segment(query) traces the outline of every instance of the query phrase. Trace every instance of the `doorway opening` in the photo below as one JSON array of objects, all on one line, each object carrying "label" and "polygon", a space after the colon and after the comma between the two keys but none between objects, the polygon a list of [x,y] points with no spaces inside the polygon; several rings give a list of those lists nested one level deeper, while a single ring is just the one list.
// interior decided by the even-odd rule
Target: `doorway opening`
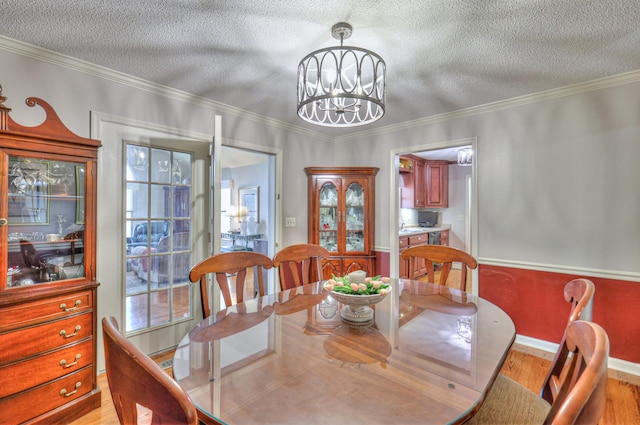
[{"label": "doorway opening", "polygon": [[[275,252],[276,230],[276,154],[229,146],[222,146],[220,158],[221,179],[220,216],[220,248],[220,252],[243,251],[256,251],[272,258]],[[264,279],[266,293],[274,292],[274,279],[272,273],[265,271]],[[231,289],[235,288],[235,283],[231,282]]]},{"label": "doorway opening", "polygon": [[[408,154],[414,157],[421,158],[428,162],[439,162],[444,161],[448,164],[446,176],[447,182],[447,203],[431,207],[427,204],[426,206],[412,206],[404,209],[400,200],[399,217],[399,222],[406,228],[424,226],[421,222],[421,217],[434,215],[437,219],[438,228],[449,228],[449,246],[470,252],[470,246],[468,246],[471,213],[470,204],[471,196],[468,192],[469,186],[468,179],[472,179],[472,166],[458,165],[458,150],[471,147],[472,145],[462,145],[448,148],[415,151]],[[431,190],[425,183],[422,190]],[[398,182],[402,189],[402,179]],[[433,227],[433,223],[429,223],[428,227]]]},{"label": "doorway opening", "polygon": [[[454,247],[465,251],[476,257],[477,248],[475,219],[477,202],[475,198],[476,176],[475,158],[467,165],[458,165],[458,151],[465,148],[476,150],[476,138],[469,138],[439,143],[403,148],[392,151],[392,167],[397,171],[394,175],[395,191],[396,195],[390,211],[391,224],[390,258],[389,263],[391,276],[400,276],[406,272],[405,265],[399,258],[401,250],[400,237],[417,230],[425,231],[425,226],[440,234],[440,244]],[[472,282],[477,282],[477,269],[471,272]],[[435,185],[441,188],[440,193],[436,193]],[[417,166],[409,171],[406,166]],[[436,181],[447,178],[443,183]],[[406,186],[414,182],[412,188]],[[476,290],[475,285],[471,285],[472,290]],[[425,220],[430,223],[420,223]]]}]

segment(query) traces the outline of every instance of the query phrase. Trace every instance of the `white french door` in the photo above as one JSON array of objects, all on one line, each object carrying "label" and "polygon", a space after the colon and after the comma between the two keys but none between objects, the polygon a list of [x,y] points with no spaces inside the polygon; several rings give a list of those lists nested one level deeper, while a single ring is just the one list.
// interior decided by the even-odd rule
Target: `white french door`
[{"label": "white french door", "polygon": [[[160,126],[102,113],[92,112],[91,135],[104,143],[98,157],[98,194],[97,279],[101,284],[98,291],[98,317],[115,316],[123,330],[128,327],[130,331],[128,337],[148,355],[174,347],[186,333],[201,320],[198,286],[185,282],[184,271],[187,262],[192,263],[206,257],[210,251],[212,224],[211,216],[212,192],[211,135]],[[134,256],[127,252],[136,225],[146,222],[147,232],[152,234],[147,253],[136,256],[142,277],[150,278],[141,298],[146,309],[142,316],[142,321],[151,325],[144,328],[127,326],[127,298],[134,292],[127,292],[127,271]],[[147,190],[135,191],[139,194],[146,193],[152,206],[144,219],[132,219],[128,212],[127,183],[125,177],[127,162],[127,144],[148,149],[149,161],[154,160],[154,174],[144,181],[132,178],[131,183],[147,185]],[[155,251],[151,252],[151,239],[165,236],[166,249],[158,250],[159,240],[153,242]],[[104,354],[98,349],[98,371],[104,370]],[[181,166],[187,162],[191,164],[191,181],[184,178],[189,171]],[[102,345],[100,331],[98,346]]]}]

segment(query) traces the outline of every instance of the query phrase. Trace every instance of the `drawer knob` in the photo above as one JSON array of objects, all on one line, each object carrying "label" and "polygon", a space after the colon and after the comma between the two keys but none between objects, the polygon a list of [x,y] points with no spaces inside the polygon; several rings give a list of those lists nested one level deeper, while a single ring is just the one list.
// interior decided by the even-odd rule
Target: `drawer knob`
[{"label": "drawer knob", "polygon": [[82,326],[78,325],[75,328],[75,329],[74,333],[70,334],[67,335],[67,333],[64,329],[59,332],[59,335],[63,336],[65,338],[70,338],[76,336],[79,330],[80,331]]},{"label": "drawer knob", "polygon": [[80,304],[81,304],[81,300],[76,300],[74,306],[75,307],[67,308],[67,307],[66,303],[64,303],[60,304],[60,308],[61,310],[66,312],[73,311],[78,309]]},{"label": "drawer knob", "polygon": [[63,388],[64,389],[60,390],[60,395],[66,397],[68,397],[74,395],[78,390],[81,385],[81,382],[77,382],[75,385],[75,390],[70,392],[67,392],[67,390]]},{"label": "drawer knob", "polygon": [[75,361],[74,361],[71,363],[66,363],[68,362],[64,359],[63,358],[60,362],[60,365],[64,368],[68,368],[78,364],[80,357],[81,359],[81,355],[80,353],[75,356]]}]

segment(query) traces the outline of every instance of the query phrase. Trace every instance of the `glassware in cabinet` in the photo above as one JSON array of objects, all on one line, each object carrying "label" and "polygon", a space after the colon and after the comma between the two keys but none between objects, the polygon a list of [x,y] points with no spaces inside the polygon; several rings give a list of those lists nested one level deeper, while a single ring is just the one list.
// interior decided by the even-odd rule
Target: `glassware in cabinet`
[{"label": "glassware in cabinet", "polygon": [[375,253],[373,252],[375,175],[379,169],[371,167],[310,167],[305,169],[309,179],[309,242],[321,245],[331,251],[331,272],[344,273],[348,271],[365,269],[365,271],[373,273],[375,264]]},{"label": "glassware in cabinet", "polygon": [[11,288],[53,282],[59,280],[84,277],[84,263],[85,181],[86,165],[82,162],[44,159],[36,157],[12,155],[8,156],[7,220],[7,238],[6,263],[8,268],[6,287]]}]

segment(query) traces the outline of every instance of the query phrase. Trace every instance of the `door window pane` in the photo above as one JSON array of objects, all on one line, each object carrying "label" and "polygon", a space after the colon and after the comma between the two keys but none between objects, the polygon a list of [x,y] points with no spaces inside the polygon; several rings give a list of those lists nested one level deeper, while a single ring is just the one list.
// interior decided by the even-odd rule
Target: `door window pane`
[{"label": "door window pane", "polygon": [[126,253],[126,331],[130,332],[167,324],[173,321],[189,318],[193,315],[191,285],[188,276],[192,260],[191,215],[191,168],[192,154],[157,148],[150,148],[127,144],[125,205],[126,211],[125,235]]}]

